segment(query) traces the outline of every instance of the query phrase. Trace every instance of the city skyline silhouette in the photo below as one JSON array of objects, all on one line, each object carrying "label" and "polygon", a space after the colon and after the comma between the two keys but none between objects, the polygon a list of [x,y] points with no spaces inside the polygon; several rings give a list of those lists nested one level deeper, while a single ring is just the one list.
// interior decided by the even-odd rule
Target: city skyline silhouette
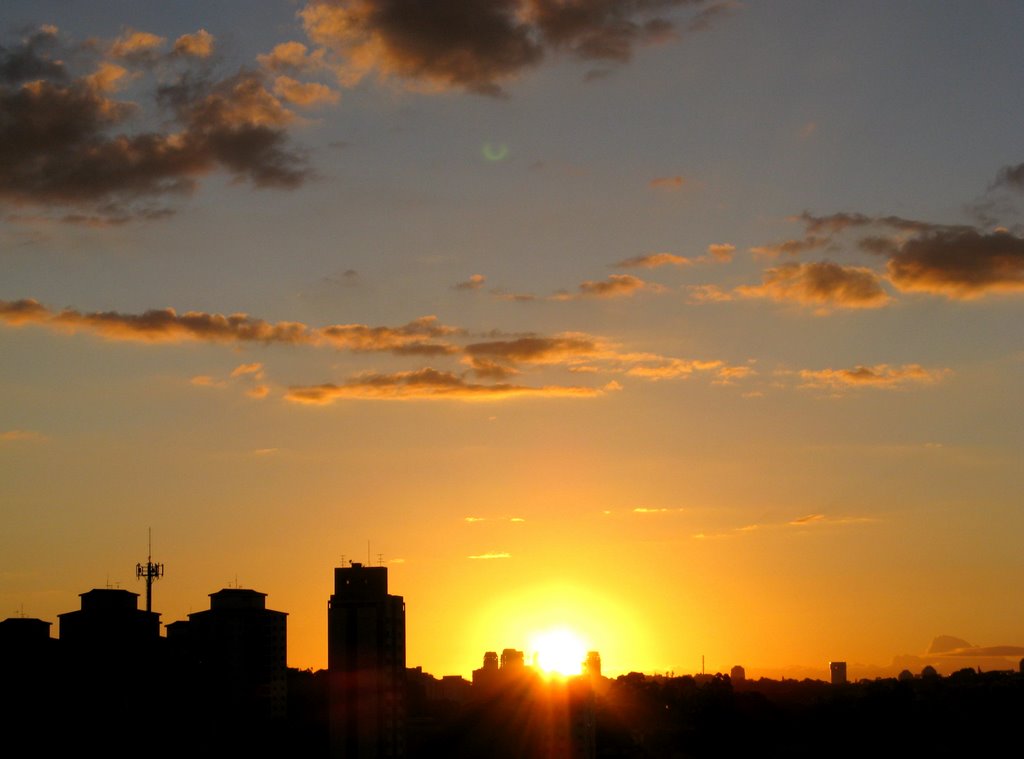
[{"label": "city skyline silhouette", "polygon": [[[235,587],[209,593],[210,608],[166,625],[167,637],[160,636],[160,613],[139,607],[139,594],[116,587],[81,592],[81,609],[59,614],[59,637],[50,638],[48,622],[21,616],[0,620],[0,716],[24,730],[52,729],[48,747],[59,752],[102,743],[108,756],[135,755],[140,741],[156,756],[247,754],[368,759],[375,757],[491,756],[564,758],[722,756],[722,739],[731,740],[726,756],[756,751],[770,755],[810,755],[828,748],[830,755],[859,756],[886,741],[885,756],[912,750],[923,756],[994,750],[996,731],[1024,705],[1024,657],[1016,668],[985,672],[966,666],[945,677],[928,664],[917,674],[905,669],[897,677],[850,680],[845,660],[828,662],[829,679],[748,679],[744,667],[736,664],[729,673],[603,675],[600,652],[589,651],[575,674],[542,671],[515,648],[485,652],[470,681],[458,675],[437,676],[406,664],[405,599],[389,592],[387,567],[352,562],[334,570],[334,588],[326,613],[329,646],[328,669],[315,672],[286,666],[287,613],[266,607],[266,593]],[[956,653],[964,642],[946,635],[932,643],[936,653]],[[954,714],[965,728],[952,732],[937,730]]]},{"label": "city skyline silhouette", "polygon": [[[481,744],[470,713],[438,708],[433,696],[470,681],[487,653],[522,652],[525,665],[571,674],[591,651],[622,701],[642,716],[663,696],[688,715],[705,708],[727,722],[762,714],[729,674],[740,665],[746,682],[832,681],[831,661],[865,699],[943,699],[1019,662],[1024,633],[1022,352],[1019,324],[1024,323],[1024,71],[1019,64],[1024,5],[997,0],[824,3],[805,0],[248,0],[111,3],[5,0],[0,9],[0,617],[48,622],[52,638],[91,604],[136,604],[159,615],[160,640],[194,667],[248,616],[264,618],[267,641],[286,633],[285,674],[262,682],[261,711],[291,678],[317,742],[326,724],[333,568],[387,569],[388,594],[405,599],[405,669],[422,668],[409,747],[467,728],[465,755]],[[523,706],[540,746],[562,745],[564,725]],[[593,730],[626,752],[628,729],[595,706]],[[712,729],[687,720],[652,723],[669,745]],[[937,690],[919,679],[927,666],[943,679]],[[572,711],[578,692],[563,690],[558,709]],[[141,722],[158,716],[126,702]]]}]

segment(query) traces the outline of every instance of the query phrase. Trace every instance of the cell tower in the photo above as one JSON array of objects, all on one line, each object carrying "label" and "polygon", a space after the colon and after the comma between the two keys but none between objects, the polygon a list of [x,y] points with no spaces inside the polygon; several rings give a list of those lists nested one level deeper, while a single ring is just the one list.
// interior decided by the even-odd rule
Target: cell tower
[{"label": "cell tower", "polygon": [[161,563],[157,564],[152,561],[152,552],[151,527],[149,530],[149,541],[147,562],[144,564],[138,563],[136,567],[136,575],[137,579],[145,579],[146,583],[146,612],[152,612],[152,586],[154,581],[164,575],[164,565]]}]

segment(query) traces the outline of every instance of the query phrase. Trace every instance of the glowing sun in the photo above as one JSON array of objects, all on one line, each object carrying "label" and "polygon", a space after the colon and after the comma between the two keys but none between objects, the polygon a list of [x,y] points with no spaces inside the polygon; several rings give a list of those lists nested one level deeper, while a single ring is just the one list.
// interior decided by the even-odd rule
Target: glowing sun
[{"label": "glowing sun", "polygon": [[580,674],[587,651],[587,645],[579,635],[566,628],[557,628],[538,633],[530,639],[530,650],[535,653],[535,662],[538,668],[549,675],[553,674],[567,676]]}]

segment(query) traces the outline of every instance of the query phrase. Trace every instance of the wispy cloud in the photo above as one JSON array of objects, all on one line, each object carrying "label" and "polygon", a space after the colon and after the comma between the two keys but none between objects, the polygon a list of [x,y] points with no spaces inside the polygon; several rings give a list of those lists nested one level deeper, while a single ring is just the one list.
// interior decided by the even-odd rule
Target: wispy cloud
[{"label": "wispy cloud", "polygon": [[679,175],[672,176],[660,177],[653,179],[649,182],[649,186],[654,189],[673,192],[681,189],[685,182],[684,178]]},{"label": "wispy cloud", "polygon": [[844,515],[829,515],[822,512],[811,513],[785,521],[757,522],[747,524],[737,528],[707,532],[701,532],[692,536],[697,539],[726,538],[735,538],[796,528],[827,525],[837,527],[872,524],[879,521],[876,517]]},{"label": "wispy cloud", "polygon": [[460,290],[469,291],[481,289],[485,285],[486,277],[481,274],[472,274],[467,280],[459,282],[453,285],[453,289]]},{"label": "wispy cloud", "polygon": [[511,558],[511,554],[506,552],[491,552],[487,553],[467,556],[466,559],[477,560],[487,560],[506,559]]},{"label": "wispy cloud", "polygon": [[588,280],[580,284],[576,295],[555,296],[559,299],[569,299],[573,297],[598,298],[622,298],[631,297],[640,292],[650,292],[657,293],[664,292],[665,288],[658,284],[647,282],[636,276],[625,274],[613,274],[603,280]]},{"label": "wispy cloud", "polygon": [[622,260],[612,265],[616,268],[644,268],[651,269],[670,265],[680,267],[691,265],[694,262],[688,258],[665,252],[636,256]]},{"label": "wispy cloud", "polygon": [[48,437],[42,433],[37,431],[21,429],[13,429],[0,432],[0,443],[15,443],[19,442],[34,443],[38,443],[47,441]]},{"label": "wispy cloud", "polygon": [[825,519],[825,515],[820,513],[814,513],[791,520],[788,524],[798,526],[821,521]]},{"label": "wispy cloud", "polygon": [[927,369],[917,364],[908,364],[897,366],[880,364],[872,366],[859,365],[849,369],[834,369],[830,368],[818,370],[803,369],[798,372],[803,386],[812,388],[827,387],[838,389],[857,387],[895,388],[911,384],[932,384],[944,378],[952,371],[946,368]]}]

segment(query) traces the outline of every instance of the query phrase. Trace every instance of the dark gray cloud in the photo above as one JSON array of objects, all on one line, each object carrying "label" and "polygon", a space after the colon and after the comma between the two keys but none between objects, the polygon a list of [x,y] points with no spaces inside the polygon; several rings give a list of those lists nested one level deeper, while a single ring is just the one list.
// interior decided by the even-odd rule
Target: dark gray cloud
[{"label": "dark gray cloud", "polygon": [[[873,216],[846,212],[820,216],[805,212],[793,219],[805,225],[805,238],[754,248],[753,252],[797,254],[820,248],[841,249],[844,235],[855,236],[855,248],[885,258],[887,279],[899,290],[931,293],[957,299],[972,299],[991,293],[1024,291],[1024,237],[1004,228],[989,231],[969,225],[932,223],[895,216]],[[883,304],[886,299],[875,274],[858,267],[844,267],[822,262],[769,269],[762,288],[737,288],[744,295],[764,295],[778,299],[780,284],[786,285],[788,295],[813,295],[842,282],[844,301],[869,306]],[[801,275],[801,290],[788,293],[789,286],[801,274],[814,274],[813,281]],[[1017,166],[1006,172],[1009,178]]]},{"label": "dark gray cloud", "polygon": [[993,186],[1000,187],[1008,187],[1020,191],[1024,191],[1024,163],[1013,166],[1004,166],[998,173]]},{"label": "dark gray cloud", "polygon": [[113,92],[128,73],[122,66],[101,60],[91,73],[70,73],[55,58],[61,51],[54,32],[43,30],[14,48],[0,50],[0,204],[64,209],[55,218],[84,223],[158,217],[165,211],[166,198],[191,192],[203,176],[222,170],[257,187],[296,187],[309,175],[301,155],[291,145],[286,128],[293,115],[267,90],[260,75],[246,70],[219,80],[208,79],[186,71],[177,81],[153,93],[172,118],[162,131],[132,131],[133,124],[145,115],[139,105],[115,99]]},{"label": "dark gray cloud", "polygon": [[[382,74],[442,88],[454,87],[484,94],[501,94],[501,84],[540,62],[548,51],[564,52],[578,59],[617,62],[629,61],[636,46],[665,39],[673,33],[673,22],[661,15],[677,7],[704,5],[703,0],[456,0],[312,0],[299,12],[311,41],[335,52],[341,60],[339,68],[343,80],[353,81],[373,70]],[[699,12],[694,14],[695,29],[705,29],[711,16],[698,23]]]},{"label": "dark gray cloud", "polygon": [[0,83],[7,85],[15,85],[24,82],[44,78],[55,80],[63,79],[66,73],[64,64],[54,55],[58,31],[52,27],[43,27],[29,33],[17,46],[10,48],[0,45]]},{"label": "dark gray cloud", "polygon": [[890,255],[887,267],[890,280],[901,290],[930,292],[953,298],[970,299],[992,292],[1024,291],[1024,239],[1005,231],[986,233],[970,229],[961,231],[941,231],[914,237],[898,245]]}]

